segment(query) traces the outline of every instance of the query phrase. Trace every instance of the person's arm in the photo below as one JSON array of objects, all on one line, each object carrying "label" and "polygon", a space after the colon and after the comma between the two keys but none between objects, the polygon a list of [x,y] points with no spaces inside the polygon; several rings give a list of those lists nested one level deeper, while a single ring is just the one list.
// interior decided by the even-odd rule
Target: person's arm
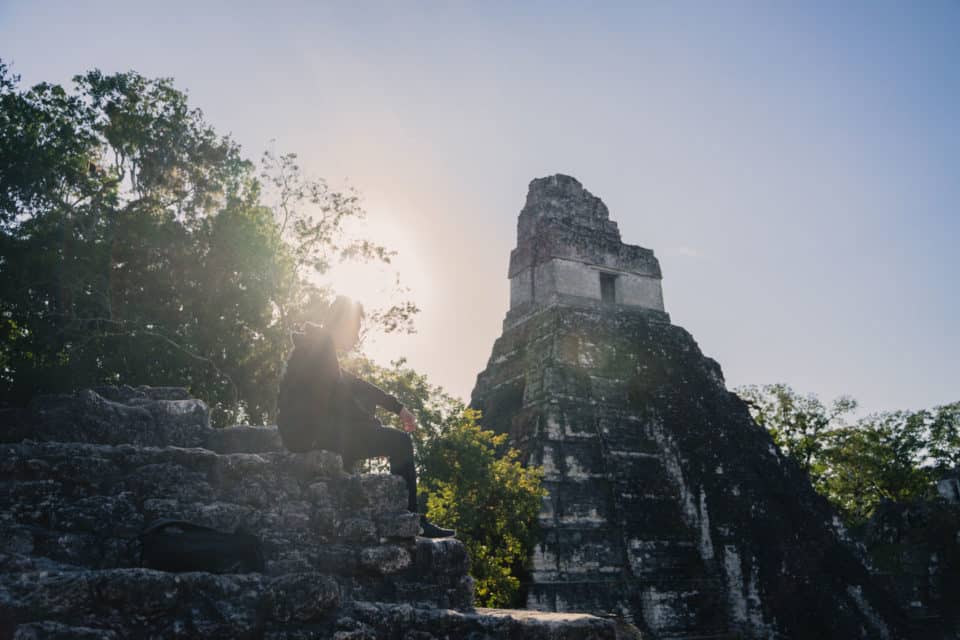
[{"label": "person's arm", "polygon": [[363,406],[368,407],[379,406],[395,414],[400,414],[404,406],[397,399],[376,386],[358,378],[346,370],[341,370],[342,379],[353,398]]}]

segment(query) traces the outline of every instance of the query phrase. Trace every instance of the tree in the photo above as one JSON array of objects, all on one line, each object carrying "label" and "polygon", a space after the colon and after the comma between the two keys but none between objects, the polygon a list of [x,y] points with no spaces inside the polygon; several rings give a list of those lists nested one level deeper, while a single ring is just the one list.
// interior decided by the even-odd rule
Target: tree
[{"label": "tree", "polygon": [[[326,286],[319,284],[332,265],[344,261],[375,261],[389,263],[396,253],[368,239],[349,236],[345,230],[347,222],[363,219],[366,214],[361,206],[358,194],[354,190],[340,191],[331,188],[324,180],[305,176],[294,153],[278,154],[267,150],[262,156],[260,177],[272,209],[279,232],[289,250],[300,285],[299,296],[290,308],[280,308],[281,323],[299,324],[305,320],[315,320],[322,316],[334,293]],[[406,299],[395,299],[387,306],[367,308],[367,327],[375,327],[386,332],[413,332],[413,318],[419,310],[415,303]],[[395,284],[398,293],[404,292],[397,274]]]},{"label": "tree", "polygon": [[882,500],[907,501],[929,497],[931,479],[928,468],[922,467],[923,434],[916,429],[916,422],[907,419],[906,411],[870,416],[860,420],[852,427],[835,430],[827,434],[821,473],[817,483],[818,489],[840,508],[848,523],[857,524],[866,520]]},{"label": "tree", "polygon": [[853,428],[839,429],[830,433],[825,458],[825,471],[821,480],[822,491],[841,508],[851,523],[858,523],[867,519],[882,500],[907,502],[935,497],[934,483],[946,473],[957,473],[960,454],[960,403],[953,403],[928,410],[883,412],[862,418]]},{"label": "tree", "polygon": [[826,440],[824,436],[828,431],[844,426],[843,419],[857,408],[856,400],[848,396],[837,397],[827,408],[816,396],[811,394],[804,396],[793,391],[788,385],[780,383],[762,386],[746,386],[736,389],[736,393],[747,402],[755,421],[770,432],[777,445],[797,462],[816,481],[820,472],[818,465]]},{"label": "tree", "polygon": [[541,485],[542,470],[522,467],[517,449],[505,449],[507,436],[483,429],[476,421],[480,416],[474,411],[466,410],[457,416],[457,421],[444,435],[426,440],[420,454],[424,471],[422,493],[425,497],[429,516],[442,525],[457,529],[465,543],[472,562],[471,573],[476,582],[476,598],[482,606],[498,607],[523,605],[516,601],[523,573],[536,539],[536,524],[544,492]]},{"label": "tree", "polygon": [[[65,391],[101,384],[183,385],[210,403],[217,424],[242,419],[267,422],[273,413],[279,374],[293,327],[328,301],[332,292],[321,284],[324,271],[336,260],[389,260],[390,252],[376,244],[345,236],[344,222],[364,215],[356,194],[334,191],[322,181],[304,178],[292,154],[263,157],[261,176],[229,137],[218,135],[169,79],[148,79],[134,72],[106,75],[97,70],[75,77],[72,91],[45,82],[21,91],[18,78],[0,63],[0,403],[24,405],[34,393]],[[403,302],[377,315],[387,329],[407,329],[416,306]]]},{"label": "tree", "polygon": [[960,472],[960,401],[935,407],[931,410],[924,410],[913,413],[910,418],[914,421],[920,423],[918,429],[926,435],[926,442],[927,448],[924,453],[928,465],[937,475]]},{"label": "tree", "polygon": [[903,502],[933,497],[933,484],[943,473],[957,471],[960,461],[960,402],[939,406],[929,410],[884,412],[863,417],[849,424],[844,418],[856,407],[856,401],[846,396],[834,401],[829,409],[814,395],[802,396],[783,383],[761,387],[744,387],[736,390],[748,404],[756,421],[770,431],[776,443],[808,473],[815,488],[836,506],[849,524],[856,525],[870,517],[878,504],[884,500]]},{"label": "tree", "polygon": [[38,391],[59,391],[85,385],[127,381],[188,385],[197,393],[211,398],[215,407],[239,406],[242,382],[258,373],[242,369],[251,360],[243,343],[271,337],[255,292],[235,294],[260,282],[283,297],[287,293],[280,253],[257,250],[278,243],[267,212],[257,206],[257,186],[236,145],[213,131],[168,80],[148,80],[134,73],[108,76],[96,71],[74,78],[75,93],[45,82],[22,92],[4,66],[0,92],[0,168],[0,219],[4,260],[0,272],[2,316],[9,329],[3,352],[3,398],[20,404]]},{"label": "tree", "polygon": [[[524,468],[519,459],[519,452],[507,446],[507,437],[481,428],[479,413],[469,409],[401,361],[395,362],[389,367],[380,367],[359,355],[343,366],[391,393],[418,416],[421,427],[414,433],[420,481],[419,495],[430,519],[443,526],[455,528],[466,546],[471,559],[471,575],[475,578],[477,603],[483,606],[523,605],[517,600],[521,580],[536,539],[537,518],[544,494],[541,468]],[[395,422],[395,417],[384,414],[382,419]]]}]

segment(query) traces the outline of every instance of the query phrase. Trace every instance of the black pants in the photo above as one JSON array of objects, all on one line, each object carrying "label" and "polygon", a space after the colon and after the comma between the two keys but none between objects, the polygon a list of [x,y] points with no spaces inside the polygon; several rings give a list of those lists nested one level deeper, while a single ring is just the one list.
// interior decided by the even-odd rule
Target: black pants
[{"label": "black pants", "polygon": [[417,488],[412,439],[408,433],[384,426],[373,414],[373,408],[367,408],[349,400],[338,404],[330,414],[299,419],[295,417],[280,421],[280,435],[285,446],[293,452],[303,452],[313,449],[327,449],[341,454],[345,469],[349,470],[355,462],[368,458],[385,456],[389,458],[391,472],[404,478],[408,491],[408,509],[417,513]]},{"label": "black pants", "polygon": [[408,433],[382,425],[379,420],[371,416],[355,416],[341,424],[341,452],[344,468],[349,470],[355,462],[369,458],[385,456],[389,458],[391,473],[402,476],[406,483],[408,492],[408,509],[413,512],[417,512],[417,485],[412,438]]}]

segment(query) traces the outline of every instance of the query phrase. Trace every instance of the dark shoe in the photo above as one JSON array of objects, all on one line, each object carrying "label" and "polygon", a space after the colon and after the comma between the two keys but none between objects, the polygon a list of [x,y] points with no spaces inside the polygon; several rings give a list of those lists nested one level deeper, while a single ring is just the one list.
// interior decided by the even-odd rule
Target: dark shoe
[{"label": "dark shoe", "polygon": [[431,523],[426,519],[425,515],[420,515],[420,535],[427,538],[442,538],[453,537],[457,534],[455,530],[440,527]]}]

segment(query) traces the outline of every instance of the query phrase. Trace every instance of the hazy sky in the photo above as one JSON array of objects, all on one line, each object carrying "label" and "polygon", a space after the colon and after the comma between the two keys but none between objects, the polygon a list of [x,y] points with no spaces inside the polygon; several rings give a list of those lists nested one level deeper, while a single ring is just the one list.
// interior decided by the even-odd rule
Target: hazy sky
[{"label": "hazy sky", "polygon": [[360,189],[369,212],[367,231],[401,251],[398,267],[422,308],[418,335],[378,339],[370,348],[381,358],[405,353],[413,365],[456,394],[466,398],[489,355],[508,304],[507,261],[530,179],[559,172],[571,174],[606,202],[626,241],[654,249],[661,262],[666,309],[723,367],[729,386],[780,381],[825,397],[852,393],[867,410],[918,408],[960,399],[960,209],[960,1],[785,2],[475,3],[166,2],[0,1],[0,54],[29,85],[42,80],[66,83],[73,74],[93,68],[173,77],[220,132],[231,132],[253,159],[275,139],[277,150],[298,152],[308,172]]}]

